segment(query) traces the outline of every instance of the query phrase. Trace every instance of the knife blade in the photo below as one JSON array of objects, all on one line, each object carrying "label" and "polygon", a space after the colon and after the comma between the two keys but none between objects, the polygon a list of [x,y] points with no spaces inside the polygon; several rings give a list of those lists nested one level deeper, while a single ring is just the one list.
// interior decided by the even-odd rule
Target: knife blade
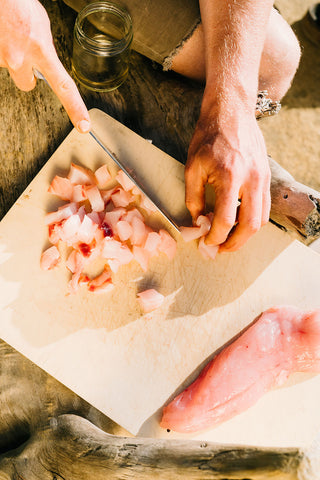
[{"label": "knife blade", "polygon": [[152,204],[166,219],[175,230],[180,234],[180,229],[174,220],[170,217],[168,213],[155,202],[153,200],[145,191],[135,176],[134,173],[130,173],[126,167],[123,164],[107,147],[100,139],[92,129],[88,132],[91,136],[104,151],[116,164],[127,176],[142,193]]},{"label": "knife blade", "polygon": [[[165,218],[174,229],[179,233],[180,233],[179,227],[166,211],[157,204],[152,199],[146,192],[141,185],[136,179],[134,175],[129,172],[119,159],[115,157],[115,156],[98,137],[95,132],[91,129],[92,130],[88,132],[91,136],[104,151],[116,164],[127,176],[142,193],[152,204]],[[50,86],[47,80],[43,74],[39,71],[37,69],[33,69],[35,77],[39,79],[44,81],[49,86]]]}]

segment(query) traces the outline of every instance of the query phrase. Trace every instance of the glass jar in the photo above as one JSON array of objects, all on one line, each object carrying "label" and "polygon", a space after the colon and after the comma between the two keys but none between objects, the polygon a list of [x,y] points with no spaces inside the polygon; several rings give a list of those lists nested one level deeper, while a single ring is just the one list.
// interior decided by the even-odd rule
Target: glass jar
[{"label": "glass jar", "polygon": [[77,16],[74,29],[73,47],[72,68],[74,77],[82,84],[89,89],[96,91],[110,91],[119,87],[126,79],[129,71],[130,49],[133,36],[131,17],[125,9],[115,4],[109,2],[99,1],[87,5]]}]

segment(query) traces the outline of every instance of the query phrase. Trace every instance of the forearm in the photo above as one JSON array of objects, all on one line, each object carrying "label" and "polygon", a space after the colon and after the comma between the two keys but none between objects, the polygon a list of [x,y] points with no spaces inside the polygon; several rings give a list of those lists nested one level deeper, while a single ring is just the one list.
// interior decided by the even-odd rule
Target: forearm
[{"label": "forearm", "polygon": [[243,107],[254,111],[258,86],[259,68],[266,32],[268,21],[273,4],[273,0],[200,0],[200,5],[205,45],[206,83],[203,105],[203,109],[221,106],[224,108],[241,100]]}]

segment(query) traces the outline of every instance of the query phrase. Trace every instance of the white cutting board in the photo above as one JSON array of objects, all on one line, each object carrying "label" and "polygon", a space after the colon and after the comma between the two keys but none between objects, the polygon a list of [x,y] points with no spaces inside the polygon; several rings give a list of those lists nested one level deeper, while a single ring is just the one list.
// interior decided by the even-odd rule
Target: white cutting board
[{"label": "white cutting board", "polygon": [[[265,227],[237,253],[219,255],[215,261],[204,261],[193,244],[187,244],[178,238],[178,253],[171,263],[163,254],[153,260],[147,273],[143,273],[137,264],[121,268],[116,277],[116,288],[109,294],[95,295],[83,290],[75,295],[66,295],[68,276],[63,265],[50,272],[40,271],[39,260],[41,253],[47,245],[47,232],[43,221],[45,213],[58,205],[55,198],[46,192],[54,174],[66,174],[72,161],[94,169],[109,161],[101,149],[89,135],[82,135],[73,130],[0,223],[0,336],[23,354],[133,434],[175,436],[157,427],[157,412],[195,369],[216,350],[250,323],[263,310],[276,304],[291,304],[306,308],[320,307],[319,284],[320,256],[270,224]],[[268,446],[307,446],[320,430],[320,415],[318,405],[320,394],[320,376],[306,379],[269,393],[248,411],[199,437],[219,442]],[[91,110],[94,130],[113,152],[130,165],[143,180],[146,188],[177,218],[185,218],[183,166],[99,110]],[[153,313],[142,316],[136,301],[136,292],[153,286],[166,296],[163,306]],[[156,214],[151,220],[155,224],[170,227]]]}]

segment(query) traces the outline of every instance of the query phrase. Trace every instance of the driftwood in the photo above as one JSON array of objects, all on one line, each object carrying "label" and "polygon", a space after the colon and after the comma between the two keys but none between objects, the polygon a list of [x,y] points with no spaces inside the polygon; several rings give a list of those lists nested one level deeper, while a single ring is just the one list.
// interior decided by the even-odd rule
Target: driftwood
[{"label": "driftwood", "polygon": [[0,383],[2,387],[0,393],[0,480],[43,480],[62,479],[67,480],[106,479],[110,480],[145,479],[177,479],[181,478],[200,479],[243,479],[260,480],[269,478],[283,480],[296,479],[297,472],[305,455],[297,449],[263,449],[225,445],[218,445],[196,441],[164,440],[132,437],[117,434],[117,426],[110,420],[4,342],[0,342]]},{"label": "driftwood", "polygon": [[[130,438],[113,422],[3,342],[0,343],[0,480],[95,479],[163,478],[218,479],[297,479],[297,473],[306,456],[295,448],[278,450],[235,447],[185,442]],[[79,87],[88,108],[97,107],[103,110],[143,137],[151,139],[155,145],[181,162],[185,161],[189,142],[198,117],[202,97],[203,87],[172,73],[165,73],[146,59],[133,52],[129,79],[117,91],[103,94],[93,93]],[[25,93],[17,90],[3,68],[0,72],[1,113],[0,118],[1,144],[0,181],[0,218],[4,215],[72,128],[68,118],[54,94],[45,83],[39,81],[35,90]],[[320,193],[294,181],[291,175],[270,159],[272,171],[272,202],[271,219],[279,226],[297,235],[306,243],[319,236],[320,227],[319,212]],[[51,18],[54,37],[59,56],[69,70],[72,44],[72,31],[75,14],[62,3],[42,0]]]},{"label": "driftwood", "polygon": [[314,240],[320,236],[320,193],[296,181],[288,172],[272,159],[270,157],[269,161],[272,175],[271,186],[271,196],[272,200],[270,217],[272,221],[283,229],[297,235],[299,239],[306,244],[310,244]]},{"label": "driftwood", "polygon": [[266,479],[271,473],[273,478],[292,479],[298,468],[302,455],[295,449],[279,450],[230,447],[192,441],[175,441],[120,437],[105,433],[83,418],[73,415],[63,415],[52,420],[50,428],[38,432],[23,446],[0,460],[0,479],[26,478],[30,480],[60,479],[88,479],[107,480],[149,479],[153,478],[166,479],[226,479],[240,479],[248,476],[252,479]]}]

